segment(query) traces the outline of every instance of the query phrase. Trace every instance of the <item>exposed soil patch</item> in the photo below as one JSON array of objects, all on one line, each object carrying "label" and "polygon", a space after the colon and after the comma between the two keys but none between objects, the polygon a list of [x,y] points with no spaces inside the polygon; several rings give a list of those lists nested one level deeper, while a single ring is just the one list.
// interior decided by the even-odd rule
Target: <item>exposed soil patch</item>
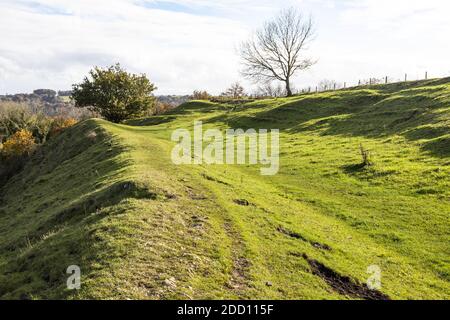
[{"label": "exposed soil patch", "polygon": [[234,263],[231,278],[227,285],[233,290],[242,291],[247,287],[247,280],[246,273],[250,266],[250,262],[244,257],[234,257]]},{"label": "exposed soil patch", "polygon": [[251,204],[251,203],[244,199],[237,199],[233,200],[234,203],[241,206],[250,206]]},{"label": "exposed soil patch", "polygon": [[314,247],[318,249],[329,251],[333,250],[328,245],[319,243],[320,242],[315,242],[305,238],[304,236],[295,232],[288,230],[285,228],[281,226],[280,225],[277,229],[277,231],[286,235],[292,238],[300,240],[308,243]]},{"label": "exposed soil patch", "polygon": [[188,186],[186,187],[188,196],[193,200],[206,200],[208,199],[205,195],[197,193],[192,187]]},{"label": "exposed soil patch", "polygon": [[288,230],[281,226],[280,225],[277,229],[277,231],[286,235],[292,238],[301,240],[307,242],[309,241],[301,235],[292,231]]},{"label": "exposed soil patch", "polygon": [[190,227],[193,228],[203,228],[204,226],[207,222],[208,218],[206,217],[204,217],[195,215],[191,217],[190,222]]},{"label": "exposed soil patch", "polygon": [[303,254],[303,258],[308,262],[312,270],[313,274],[320,277],[335,291],[342,295],[354,298],[368,300],[390,300],[389,296],[377,290],[372,290],[365,284],[360,284],[347,276],[343,276],[319,262],[315,260],[311,259],[305,254]]},{"label": "exposed soil patch", "polygon": [[238,232],[234,229],[230,222],[225,222],[224,226],[226,231],[228,235],[233,241],[232,246],[232,252],[233,268],[231,272],[231,277],[226,286],[239,294],[237,295],[242,295],[248,287],[249,280],[248,277],[248,272],[251,264],[249,260],[243,255],[244,251],[244,244],[242,239]]},{"label": "exposed soil patch", "polygon": [[316,242],[310,242],[312,246],[318,249],[329,251],[333,250],[331,248],[331,247],[325,244],[323,244]]},{"label": "exposed soil patch", "polygon": [[230,186],[230,184],[224,181],[217,179],[206,174],[202,174],[202,177],[209,181],[211,181],[221,184],[228,186]]}]

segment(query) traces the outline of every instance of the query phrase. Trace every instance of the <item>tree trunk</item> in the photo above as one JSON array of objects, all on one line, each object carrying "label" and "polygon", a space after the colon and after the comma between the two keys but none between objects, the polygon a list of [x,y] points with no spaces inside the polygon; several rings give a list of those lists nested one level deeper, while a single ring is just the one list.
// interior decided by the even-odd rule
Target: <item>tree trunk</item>
[{"label": "tree trunk", "polygon": [[286,81],[286,91],[287,97],[291,97],[293,95],[290,87],[290,81],[288,78]]}]

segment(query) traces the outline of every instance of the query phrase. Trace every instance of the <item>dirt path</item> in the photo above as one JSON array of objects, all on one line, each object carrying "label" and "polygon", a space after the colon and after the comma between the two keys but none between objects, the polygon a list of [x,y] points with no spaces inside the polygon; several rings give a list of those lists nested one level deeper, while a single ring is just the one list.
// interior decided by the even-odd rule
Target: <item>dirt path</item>
[{"label": "dirt path", "polygon": [[231,276],[227,284],[228,289],[231,289],[238,297],[243,298],[247,297],[246,293],[249,288],[249,284],[250,280],[248,276],[249,270],[251,265],[249,260],[245,256],[245,244],[241,236],[237,230],[236,230],[231,221],[226,220],[224,224],[224,228],[228,237],[231,239],[232,243],[231,252],[233,263],[232,271],[231,272]]}]

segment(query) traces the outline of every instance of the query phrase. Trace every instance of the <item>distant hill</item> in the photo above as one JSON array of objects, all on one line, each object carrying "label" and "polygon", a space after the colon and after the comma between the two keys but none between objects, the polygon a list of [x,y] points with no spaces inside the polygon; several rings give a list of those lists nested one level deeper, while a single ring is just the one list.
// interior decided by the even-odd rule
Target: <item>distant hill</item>
[{"label": "distant hill", "polygon": [[60,91],[59,93],[53,90],[49,89],[35,89],[32,94],[23,93],[8,95],[0,95],[0,101],[24,102],[42,102],[50,104],[54,104],[63,102],[60,97],[70,96],[71,92],[66,92]]},{"label": "distant hill", "polygon": [[29,94],[0,95],[0,107],[6,103],[15,103],[23,105],[34,111],[39,111],[50,116],[65,114],[68,116],[75,116],[80,114],[80,110],[75,109],[73,103],[70,99],[70,92],[66,91],[61,91],[57,92],[50,89],[38,89]]},{"label": "distant hill", "polygon": [[[0,189],[0,299],[94,298],[145,299],[450,299],[450,267],[448,256],[450,193],[450,78],[424,81],[362,87],[231,105],[199,101],[185,103],[167,114],[131,121],[125,126],[94,119],[82,122],[49,142],[33,156],[22,171]],[[281,129],[280,173],[272,177],[260,176],[259,166],[217,165],[175,166],[170,159],[173,143],[169,140],[174,129],[192,129],[195,120],[202,120],[206,128]],[[81,268],[81,291],[66,290],[67,268],[72,264]],[[381,274],[381,289],[374,291],[365,284],[374,272]],[[362,165],[361,148],[370,152],[373,166]]]},{"label": "distant hill", "polygon": [[[40,110],[46,114],[51,116],[60,114],[65,112],[66,114],[71,115],[78,114],[79,110],[75,109],[73,101],[71,99],[71,91],[56,91],[49,89],[38,89],[29,94],[24,93],[9,95],[0,95],[0,109],[3,102],[4,103],[10,102],[23,104],[35,110]],[[184,95],[161,95],[156,97],[157,101],[165,106],[162,110],[169,110],[189,101],[192,96]]]},{"label": "distant hill", "polygon": [[160,96],[156,96],[157,100],[161,102],[162,103],[168,104],[174,107],[176,107],[184,103],[188,102],[191,98],[191,96],[187,95],[158,95]]}]

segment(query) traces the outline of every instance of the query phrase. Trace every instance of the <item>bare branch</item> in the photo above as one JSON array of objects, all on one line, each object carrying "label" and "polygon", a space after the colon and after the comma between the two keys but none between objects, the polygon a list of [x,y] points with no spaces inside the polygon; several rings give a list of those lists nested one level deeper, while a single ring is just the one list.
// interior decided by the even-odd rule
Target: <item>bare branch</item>
[{"label": "bare branch", "polygon": [[241,44],[240,53],[244,67],[242,71],[243,76],[256,82],[270,82],[274,80],[285,82],[287,94],[292,95],[290,84],[290,79],[297,71],[304,70],[312,66],[316,62],[308,58],[302,57],[303,52],[314,36],[314,26],[311,18],[305,19],[296,9],[293,8],[280,12],[279,16],[272,21],[265,23],[262,29],[257,31],[251,39]]}]

